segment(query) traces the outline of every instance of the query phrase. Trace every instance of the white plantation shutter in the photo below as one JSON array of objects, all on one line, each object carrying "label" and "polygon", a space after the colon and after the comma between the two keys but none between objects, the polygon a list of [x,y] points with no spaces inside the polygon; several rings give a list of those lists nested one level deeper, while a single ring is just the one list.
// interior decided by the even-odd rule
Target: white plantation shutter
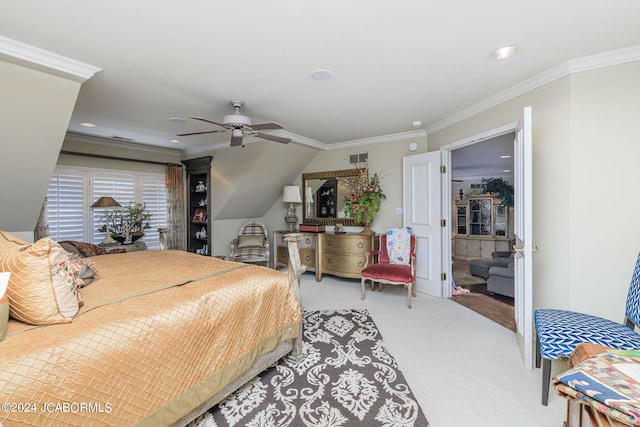
[{"label": "white plantation shutter", "polygon": [[156,228],[166,225],[167,217],[167,194],[164,174],[154,174],[124,173],[120,171],[108,171],[96,169],[66,168],[56,168],[51,178],[47,194],[48,200],[47,212],[50,235],[54,241],[75,240],[98,244],[104,239],[104,233],[98,231],[104,224],[104,209],[89,208],[99,197],[110,196],[124,206],[129,203],[144,202],[152,215],[149,229],[145,230],[143,240],[149,249],[160,249],[159,236]]},{"label": "white plantation shutter", "polygon": [[49,226],[49,231],[51,239],[55,241],[70,240],[86,241],[85,229],[83,225],[84,219],[84,186],[83,173],[80,171],[74,174],[68,172],[55,174],[51,177],[47,195],[47,218]]}]

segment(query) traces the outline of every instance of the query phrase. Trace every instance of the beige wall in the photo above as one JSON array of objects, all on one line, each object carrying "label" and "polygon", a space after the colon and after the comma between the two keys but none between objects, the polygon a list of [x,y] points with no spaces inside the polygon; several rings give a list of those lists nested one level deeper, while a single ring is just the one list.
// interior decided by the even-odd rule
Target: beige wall
[{"label": "beige wall", "polygon": [[[131,148],[121,147],[106,144],[90,143],[74,138],[73,140],[65,139],[64,143],[61,150],[76,153],[84,153],[88,154],[115,157],[119,159],[114,159],[96,158],[78,155],[62,154],[58,157],[57,165],[118,170],[133,171],[147,173],[165,173],[167,167],[162,164],[153,164],[140,162],[135,160],[148,161],[166,163],[180,163],[180,153],[174,150]],[[132,159],[131,163],[120,159]]]},{"label": "beige wall", "polygon": [[55,166],[58,155],[80,87],[80,83],[24,67],[0,61],[0,117],[2,164],[0,171],[0,196],[3,201],[0,205],[0,228],[13,233],[27,240],[33,240],[33,232],[47,189],[50,176]]},{"label": "beige wall", "polygon": [[[402,207],[402,162],[403,156],[427,151],[427,139],[425,135],[424,137],[404,139],[367,145],[321,151],[304,167],[303,173],[317,172],[331,170],[350,169],[354,167],[349,162],[349,155],[368,152],[370,172],[378,172],[382,175],[381,186],[387,198],[382,201],[381,208],[374,220],[372,227],[375,231],[383,231],[388,228],[402,225],[402,216],[396,215],[395,208]],[[286,214],[286,206],[278,201],[265,217],[268,222],[282,229],[286,226],[283,219]],[[418,146],[417,152],[411,153],[408,149],[409,142],[416,142]],[[301,174],[294,181],[294,185],[302,185]],[[302,221],[302,206],[297,208],[298,215]],[[353,227],[353,231],[360,231],[362,227]]]},{"label": "beige wall", "polygon": [[640,156],[640,150],[634,120],[640,117],[640,61],[627,64],[578,73],[551,83],[434,133],[429,135],[429,150],[435,150],[445,145],[518,120],[524,106],[530,105],[533,109],[533,157],[534,167],[533,190],[533,222],[534,244],[540,246],[541,252],[534,255],[534,308],[552,307],[584,311],[620,321],[624,313],[624,302],[636,256],[640,248],[640,224],[634,211],[640,204],[633,196],[639,177],[639,167],[633,165]]}]

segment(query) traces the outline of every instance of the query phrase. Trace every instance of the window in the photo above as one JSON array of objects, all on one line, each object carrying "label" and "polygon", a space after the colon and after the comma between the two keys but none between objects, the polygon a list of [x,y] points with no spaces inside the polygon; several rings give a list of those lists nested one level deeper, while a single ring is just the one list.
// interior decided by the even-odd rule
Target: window
[{"label": "window", "polygon": [[158,228],[167,225],[167,194],[164,174],[154,174],[65,167],[57,167],[51,178],[48,190],[47,220],[51,237],[54,241],[75,240],[99,244],[104,239],[104,232],[99,231],[104,223],[103,212],[91,209],[91,204],[101,196],[110,196],[123,205],[133,202],[142,202],[146,204],[146,208],[152,215],[149,229],[145,230],[145,235],[142,239],[149,249],[160,249]]}]

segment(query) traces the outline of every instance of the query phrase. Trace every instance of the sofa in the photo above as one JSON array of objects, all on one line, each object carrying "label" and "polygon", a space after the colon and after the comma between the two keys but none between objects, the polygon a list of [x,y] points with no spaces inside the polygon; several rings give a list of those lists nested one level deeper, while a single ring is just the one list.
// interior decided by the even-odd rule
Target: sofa
[{"label": "sofa", "polygon": [[497,294],[514,298],[514,263],[510,262],[506,267],[494,266],[489,269],[489,276],[487,280],[487,291],[491,293]]},{"label": "sofa", "polygon": [[490,277],[489,270],[493,267],[499,267],[506,268],[512,260],[512,251],[496,251],[492,253],[492,258],[490,259],[483,258],[479,259],[474,259],[469,261],[470,275],[481,277],[486,280]]}]

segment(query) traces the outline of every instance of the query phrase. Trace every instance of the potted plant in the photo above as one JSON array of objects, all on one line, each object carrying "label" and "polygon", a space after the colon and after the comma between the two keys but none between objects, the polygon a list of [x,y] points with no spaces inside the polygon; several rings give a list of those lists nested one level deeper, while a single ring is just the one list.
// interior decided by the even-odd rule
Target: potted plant
[{"label": "potted plant", "polygon": [[501,200],[501,205],[508,207],[514,207],[514,188],[512,184],[502,178],[482,178],[481,183],[483,187],[483,193],[492,194],[497,198]]},{"label": "potted plant", "polygon": [[150,219],[152,215],[146,208],[145,202],[139,203],[131,201],[126,205],[112,209],[108,216],[109,224],[109,229],[113,238],[120,243],[132,243],[144,235],[144,230],[150,228]]}]

